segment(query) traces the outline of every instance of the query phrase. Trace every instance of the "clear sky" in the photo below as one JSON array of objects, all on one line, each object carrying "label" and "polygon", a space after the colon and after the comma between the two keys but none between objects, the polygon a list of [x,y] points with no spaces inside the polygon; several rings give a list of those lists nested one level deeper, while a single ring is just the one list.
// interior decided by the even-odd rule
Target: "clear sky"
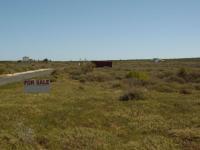
[{"label": "clear sky", "polygon": [[129,59],[152,58],[158,57],[163,58],[200,57],[200,0],[0,0],[0,60],[15,60],[19,59],[23,56],[29,56],[36,59],[49,58],[55,60],[65,60],[94,59]]}]

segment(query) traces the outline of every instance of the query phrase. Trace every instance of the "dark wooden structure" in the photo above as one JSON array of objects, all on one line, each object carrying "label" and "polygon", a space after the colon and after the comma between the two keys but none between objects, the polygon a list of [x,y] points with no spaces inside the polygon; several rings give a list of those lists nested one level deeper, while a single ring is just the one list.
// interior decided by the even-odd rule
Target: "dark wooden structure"
[{"label": "dark wooden structure", "polygon": [[112,61],[92,61],[93,65],[94,63],[97,68],[102,67],[112,67]]}]

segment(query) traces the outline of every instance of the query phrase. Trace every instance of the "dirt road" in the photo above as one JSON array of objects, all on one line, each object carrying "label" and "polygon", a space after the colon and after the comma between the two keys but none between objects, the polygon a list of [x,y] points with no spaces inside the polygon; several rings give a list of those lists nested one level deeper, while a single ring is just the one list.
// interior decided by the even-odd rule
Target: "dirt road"
[{"label": "dirt road", "polygon": [[30,71],[18,73],[3,75],[0,76],[0,86],[3,85],[10,83],[18,82],[21,81],[32,78],[46,76],[50,75],[53,71],[55,69],[49,68],[47,69],[42,69]]}]

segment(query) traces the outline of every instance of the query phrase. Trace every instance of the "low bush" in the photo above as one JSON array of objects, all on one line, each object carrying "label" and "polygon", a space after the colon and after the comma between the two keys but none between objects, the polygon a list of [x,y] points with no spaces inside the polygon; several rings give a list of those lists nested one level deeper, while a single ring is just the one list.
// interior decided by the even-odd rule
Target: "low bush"
[{"label": "low bush", "polygon": [[198,90],[200,90],[200,84],[196,85],[195,84],[195,89]]},{"label": "low bush", "polygon": [[175,75],[171,75],[173,76],[169,76],[169,77],[165,79],[165,81],[170,82],[174,82],[181,83],[181,84],[185,83],[185,79]]},{"label": "low bush", "polygon": [[189,82],[200,83],[200,72],[196,70],[191,70],[189,71],[183,68],[182,68],[178,71],[177,76],[183,79],[187,82]]},{"label": "low bush", "polygon": [[71,75],[72,79],[76,79],[78,75],[79,77],[81,75],[81,71],[79,70],[72,70],[74,71],[70,71],[70,77]]},{"label": "low bush", "polygon": [[186,78],[186,77],[188,73],[188,71],[184,68],[180,68],[178,71],[177,75],[180,77],[185,78]]},{"label": "low bush", "polygon": [[138,80],[134,78],[130,78],[126,79],[123,79],[122,81],[123,85],[129,88],[131,88],[137,86],[148,86],[146,85],[151,84],[151,82],[149,81],[144,80],[146,81],[143,80]]},{"label": "low bush", "polygon": [[193,71],[187,75],[186,78],[187,81],[190,82],[200,83],[200,72],[198,71]]},{"label": "low bush", "polygon": [[131,71],[126,74],[126,78],[133,78],[137,80],[144,81],[145,81],[149,80],[149,76],[146,72],[136,71]]},{"label": "low bush", "polygon": [[196,70],[191,70],[189,71],[184,68],[180,68],[176,73],[171,73],[169,72],[165,74],[160,74],[158,77],[165,80],[165,81],[170,82],[174,82],[181,83],[181,84],[190,82],[193,83],[200,83],[200,72]]},{"label": "low bush", "polygon": [[165,83],[161,84],[158,84],[153,87],[153,89],[159,92],[169,93],[177,91],[175,90],[177,89],[173,88],[167,84],[163,84]]},{"label": "low bush", "polygon": [[161,79],[170,78],[168,77],[173,76],[173,72],[171,71],[166,71],[164,72],[158,72],[157,77]]},{"label": "low bush", "polygon": [[120,100],[122,101],[135,100],[142,100],[146,99],[146,93],[145,95],[146,91],[143,89],[138,88],[134,88],[125,92],[120,96]]},{"label": "low bush", "polygon": [[85,79],[80,77],[78,80],[82,83],[85,83],[87,81]]},{"label": "low bush", "polygon": [[181,94],[192,94],[192,90],[190,89],[184,88],[179,91]]},{"label": "low bush", "polygon": [[93,73],[89,73],[85,75],[83,75],[79,78],[83,80],[84,78],[85,81],[96,82],[103,82],[112,80],[112,76],[110,74],[102,72],[91,72]]},{"label": "low bush", "polygon": [[92,72],[93,72],[94,68],[94,65],[93,64],[88,62],[88,63],[83,64],[82,63],[80,67],[76,67],[70,68],[70,71],[69,71],[66,69],[65,73],[66,72],[68,71],[68,72],[70,75],[72,79],[77,80],[83,80],[81,81],[85,80],[86,76]]},{"label": "low bush", "polygon": [[51,74],[50,78],[51,82],[56,82],[59,74],[58,71],[59,70],[54,70]]},{"label": "low bush", "polygon": [[81,73],[86,74],[93,71],[95,67],[96,66],[92,63],[88,62],[86,63],[81,65]]},{"label": "low bush", "polygon": [[116,82],[112,84],[112,88],[122,88],[122,84],[120,82]]},{"label": "low bush", "polygon": [[186,128],[176,129],[172,129],[168,131],[170,136],[174,137],[178,137],[183,140],[192,141],[194,141],[200,139],[200,132],[198,128],[193,128],[193,127],[191,128]]},{"label": "low bush", "polygon": [[1,68],[0,69],[0,75],[4,74],[5,73],[5,69]]},{"label": "low bush", "polygon": [[80,89],[78,90],[84,90],[85,89],[84,86],[80,85],[78,88]]}]

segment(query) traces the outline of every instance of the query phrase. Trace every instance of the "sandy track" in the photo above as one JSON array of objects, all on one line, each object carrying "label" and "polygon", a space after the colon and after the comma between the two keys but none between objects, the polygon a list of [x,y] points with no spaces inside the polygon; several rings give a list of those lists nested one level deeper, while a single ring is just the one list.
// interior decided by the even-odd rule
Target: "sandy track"
[{"label": "sandy track", "polygon": [[47,76],[51,74],[52,73],[54,69],[50,68],[46,69],[42,69],[30,71],[18,73],[11,74],[1,75],[0,78],[0,86],[3,85],[10,83],[18,82],[21,81],[32,78],[37,77]]}]

